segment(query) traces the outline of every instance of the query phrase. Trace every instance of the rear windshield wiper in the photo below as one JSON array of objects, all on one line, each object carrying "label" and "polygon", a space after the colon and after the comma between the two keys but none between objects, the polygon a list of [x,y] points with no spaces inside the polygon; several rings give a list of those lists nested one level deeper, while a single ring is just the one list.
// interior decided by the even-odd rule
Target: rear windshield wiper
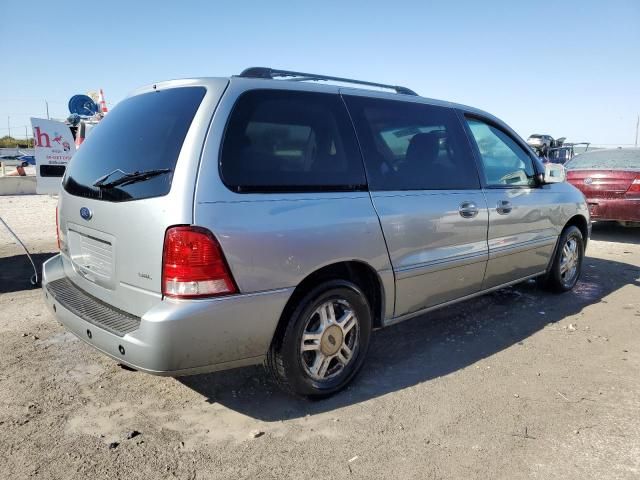
[{"label": "rear windshield wiper", "polygon": [[[143,181],[161,174],[172,172],[172,169],[165,168],[163,169],[155,169],[143,171],[139,171],[127,173],[119,169],[116,169],[97,179],[93,184],[93,186],[103,189],[107,189],[122,185],[125,185],[138,182]],[[106,182],[107,179],[117,172],[124,174],[122,176],[110,182]]]}]

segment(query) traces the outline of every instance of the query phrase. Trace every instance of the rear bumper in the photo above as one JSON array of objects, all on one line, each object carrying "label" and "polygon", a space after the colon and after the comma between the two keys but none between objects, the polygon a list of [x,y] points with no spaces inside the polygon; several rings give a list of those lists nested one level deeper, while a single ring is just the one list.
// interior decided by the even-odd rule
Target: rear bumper
[{"label": "rear bumper", "polygon": [[640,198],[636,199],[628,199],[624,198],[616,199],[587,198],[590,213],[592,220],[606,220],[627,221],[640,222]]},{"label": "rear bumper", "polygon": [[[115,310],[90,296],[71,284],[65,276],[61,258],[58,254],[44,264],[42,284],[46,303],[56,318],[69,330],[82,340],[121,363],[150,374],[176,376],[208,372],[259,363],[267,352],[281,314],[294,288],[250,294],[199,300],[163,300],[139,318]],[[104,308],[111,310],[105,314]],[[126,316],[124,320],[117,315]]]}]

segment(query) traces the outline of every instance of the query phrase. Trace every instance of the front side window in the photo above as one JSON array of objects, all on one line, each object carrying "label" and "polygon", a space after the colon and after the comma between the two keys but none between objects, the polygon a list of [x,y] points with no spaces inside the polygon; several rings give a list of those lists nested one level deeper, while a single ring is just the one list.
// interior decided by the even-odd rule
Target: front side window
[{"label": "front side window", "polygon": [[370,189],[375,190],[451,190],[480,188],[478,176],[469,145],[455,112],[449,108],[417,103],[355,96],[345,96],[345,100],[352,115],[364,157]]},{"label": "front side window", "polygon": [[467,122],[480,154],[487,186],[532,186],[536,185],[535,176],[535,171],[531,157],[525,151],[514,139],[499,128],[474,118],[468,118]]},{"label": "front side window", "polygon": [[366,190],[366,179],[354,132],[343,103],[337,95],[320,93],[273,90],[254,90],[245,93],[239,98],[230,117],[222,147],[220,159],[220,170],[223,181],[231,189],[237,192],[278,192]]}]

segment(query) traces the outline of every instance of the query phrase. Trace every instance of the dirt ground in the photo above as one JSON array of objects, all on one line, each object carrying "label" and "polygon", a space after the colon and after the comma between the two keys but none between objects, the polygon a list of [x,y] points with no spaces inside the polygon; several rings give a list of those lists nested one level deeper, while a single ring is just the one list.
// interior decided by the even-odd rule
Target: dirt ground
[{"label": "dirt ground", "polygon": [[[29,263],[0,225],[0,478],[89,479],[280,479],[284,478],[557,479],[640,479],[640,231],[596,223],[581,281],[573,292],[556,296],[539,291],[532,282],[509,288],[376,332],[365,369],[349,389],[331,399],[313,402],[293,399],[279,392],[259,367],[177,379],[155,377],[123,369],[65,331],[44,308],[39,289],[29,289]],[[44,196],[0,197],[0,214],[26,242],[39,263],[55,252],[55,200]]]}]

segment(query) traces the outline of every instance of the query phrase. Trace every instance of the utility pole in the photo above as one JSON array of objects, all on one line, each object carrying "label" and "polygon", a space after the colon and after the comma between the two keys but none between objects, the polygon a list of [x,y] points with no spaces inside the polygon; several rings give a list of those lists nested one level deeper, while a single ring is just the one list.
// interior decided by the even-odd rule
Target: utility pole
[{"label": "utility pole", "polygon": [[25,134],[26,148],[29,148],[30,142],[29,143],[28,129],[26,125],[25,126]]},{"label": "utility pole", "polygon": [[11,135],[10,120],[10,116],[7,117],[8,133],[8,135],[11,139]]},{"label": "utility pole", "polygon": [[49,109],[48,102],[45,98],[46,111],[47,117],[47,119],[50,119],[49,114]]},{"label": "utility pole", "polygon": [[640,113],[637,117],[636,129],[635,142],[635,147],[638,147],[638,135],[640,124]]}]

